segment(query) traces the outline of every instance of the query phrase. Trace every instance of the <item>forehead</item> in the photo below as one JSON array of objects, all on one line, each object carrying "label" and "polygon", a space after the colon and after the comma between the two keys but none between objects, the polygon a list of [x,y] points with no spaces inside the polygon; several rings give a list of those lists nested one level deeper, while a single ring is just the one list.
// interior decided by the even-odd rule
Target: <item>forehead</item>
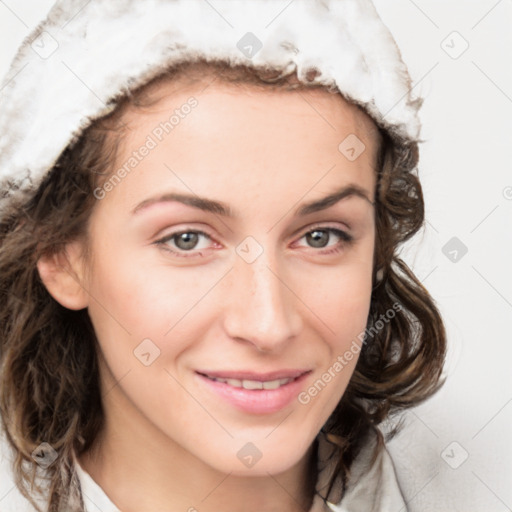
[{"label": "forehead", "polygon": [[322,116],[322,108],[316,109],[313,103],[320,103],[329,111],[341,113],[341,122],[349,121],[377,147],[381,140],[380,133],[375,123],[365,111],[339,93],[331,92],[325,87],[307,85],[299,81],[295,73],[276,81],[262,81],[251,69],[241,67],[225,68],[206,63],[188,63],[183,70],[172,75],[164,74],[157,77],[134,93],[131,99],[120,111],[126,122],[139,118],[138,114],[159,104],[163,105],[166,99],[172,101],[173,95],[182,94],[193,91],[197,94],[229,92],[231,97],[258,96],[258,101],[267,103],[283,101],[285,94],[288,101],[301,98],[303,102],[309,103],[311,110]]},{"label": "forehead", "polygon": [[[376,154],[379,143],[379,133],[372,119],[360,109],[340,96],[318,88],[292,90],[241,83],[234,84],[215,77],[207,76],[196,80],[164,79],[154,83],[144,91],[142,103],[128,105],[121,117],[125,130],[120,140],[115,169],[129,161],[134,152],[157,134],[160,138],[150,152],[109,196],[121,198],[127,212],[140,197],[164,191],[191,191],[199,195],[224,199],[233,204],[236,197],[274,194],[289,203],[311,190],[308,199],[331,192],[343,184],[356,183],[369,190],[368,196],[373,196]],[[360,142],[365,149],[359,157],[352,161],[340,149],[346,140]],[[178,125],[170,126],[168,121],[192,96],[198,104],[192,109],[187,109],[188,114],[177,117]],[[163,131],[166,122],[169,132]]]}]

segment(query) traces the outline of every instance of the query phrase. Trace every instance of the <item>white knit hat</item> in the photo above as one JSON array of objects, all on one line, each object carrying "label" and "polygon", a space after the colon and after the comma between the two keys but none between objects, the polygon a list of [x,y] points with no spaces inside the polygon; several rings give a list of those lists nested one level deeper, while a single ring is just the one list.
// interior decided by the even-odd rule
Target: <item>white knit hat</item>
[{"label": "white knit hat", "polygon": [[[92,121],[112,111],[124,93],[146,83],[173,64],[203,58],[253,66],[268,65],[283,72],[296,69],[300,81],[336,86],[346,98],[362,106],[375,122],[398,140],[418,140],[420,127],[418,115],[421,99],[412,97],[410,77],[392,35],[380,19],[370,0],[204,0],[91,0],[83,6],[83,0],[58,0],[44,21],[23,41],[0,92],[0,195],[5,200],[17,190],[35,190],[66,147],[76,140]],[[312,67],[321,73],[311,81],[304,78]]]}]

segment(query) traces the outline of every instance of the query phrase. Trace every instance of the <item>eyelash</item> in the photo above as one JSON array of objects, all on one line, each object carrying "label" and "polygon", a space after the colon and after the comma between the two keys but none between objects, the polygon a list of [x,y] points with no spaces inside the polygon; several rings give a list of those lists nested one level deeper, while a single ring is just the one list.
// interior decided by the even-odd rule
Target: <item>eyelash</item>
[{"label": "eyelash", "polygon": [[[299,239],[299,240],[316,231],[325,231],[334,234],[340,238],[341,240],[335,247],[328,250],[322,251],[321,250],[315,251],[322,255],[325,255],[337,253],[341,251],[343,247],[351,245],[354,239],[353,236],[339,229],[326,226],[315,226],[303,234]],[[178,235],[188,233],[193,233],[202,235],[211,240],[213,240],[211,236],[201,230],[185,229],[170,234],[154,242],[156,245],[178,257],[195,257],[199,254],[202,258],[202,253],[193,253],[189,255],[192,251],[179,251],[171,249],[167,244],[168,241],[172,240]]]}]

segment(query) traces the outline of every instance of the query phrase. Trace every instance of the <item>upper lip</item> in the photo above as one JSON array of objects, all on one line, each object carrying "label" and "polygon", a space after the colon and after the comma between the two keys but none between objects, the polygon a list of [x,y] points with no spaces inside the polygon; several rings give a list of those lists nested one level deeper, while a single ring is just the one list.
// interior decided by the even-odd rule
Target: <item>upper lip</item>
[{"label": "upper lip", "polygon": [[260,373],[252,371],[220,371],[198,370],[195,372],[208,377],[223,379],[252,380],[262,382],[288,378],[297,378],[312,371],[308,369],[284,369],[270,372]]}]

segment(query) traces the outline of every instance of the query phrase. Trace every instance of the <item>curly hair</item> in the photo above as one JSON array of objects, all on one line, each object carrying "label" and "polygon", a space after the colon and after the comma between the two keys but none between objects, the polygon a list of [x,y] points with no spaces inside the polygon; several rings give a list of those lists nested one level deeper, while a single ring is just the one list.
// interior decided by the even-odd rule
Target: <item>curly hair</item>
[{"label": "curly hair", "polygon": [[[117,107],[112,113],[93,122],[76,141],[65,150],[35,192],[14,196],[0,221],[0,410],[5,436],[14,452],[13,467],[16,484],[23,495],[41,512],[33,496],[34,489],[43,497],[48,512],[66,510],[83,511],[84,505],[73,459],[91,448],[102,428],[103,414],[97,357],[98,343],[87,309],[75,311],[64,308],[48,293],[37,271],[37,259],[62,251],[71,240],[86,239],[89,218],[96,202],[93,192],[112,170],[121,138],[123,108],[130,105],[142,108],[155,100],[146,94],[150,85],[169,78],[202,79],[207,71],[216,79],[238,84],[292,90],[318,86],[340,95],[336,87],[298,82],[295,70],[283,73],[271,69],[231,66],[225,63],[196,61],[194,66],[184,63],[157,77],[144,86],[117,99]],[[418,160],[418,141],[406,141],[377,127],[380,137],[377,160],[376,229],[373,278],[374,282],[367,328],[374,335],[365,339],[355,371],[340,402],[323,428],[336,451],[337,463],[328,491],[339,481],[344,492],[351,465],[369,434],[376,433],[379,449],[383,444],[383,435],[377,426],[391,414],[418,404],[430,396],[440,387],[446,340],[442,319],[433,299],[405,263],[397,255],[397,248],[416,233],[424,223],[424,205],[421,186],[415,171]],[[56,451],[56,460],[42,471],[32,453],[46,442]],[[396,302],[402,306],[378,329],[371,329]],[[35,483],[41,477],[44,487]],[[316,75],[313,68],[307,77]]]}]

